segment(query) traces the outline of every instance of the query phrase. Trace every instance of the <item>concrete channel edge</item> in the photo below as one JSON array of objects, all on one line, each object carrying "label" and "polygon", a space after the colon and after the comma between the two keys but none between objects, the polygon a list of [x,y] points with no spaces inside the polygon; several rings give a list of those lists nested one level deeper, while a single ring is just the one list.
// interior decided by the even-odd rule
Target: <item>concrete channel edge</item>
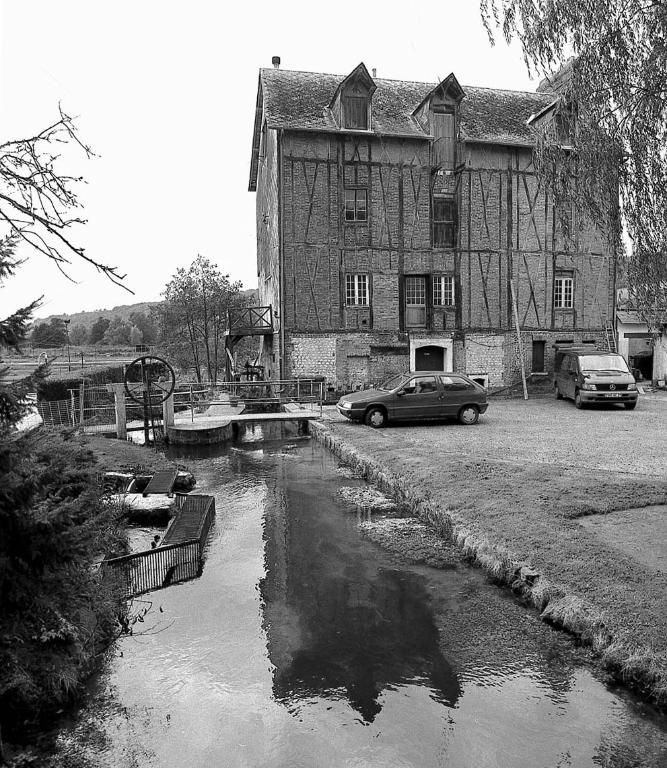
[{"label": "concrete channel edge", "polygon": [[567,592],[566,588],[551,581],[526,563],[512,557],[510,552],[488,540],[482,532],[474,530],[463,518],[424,499],[399,475],[359,452],[351,445],[331,432],[323,422],[311,421],[308,426],[310,435],[384,492],[399,500],[421,520],[431,526],[441,536],[453,542],[469,562],[481,568],[497,583],[508,587],[525,598],[538,612],[542,620],[573,635],[579,642],[591,648],[605,670],[621,683],[638,691],[662,708],[667,707],[667,675],[657,653],[639,643],[631,647],[615,638],[605,625],[601,613],[592,605],[578,596]]}]

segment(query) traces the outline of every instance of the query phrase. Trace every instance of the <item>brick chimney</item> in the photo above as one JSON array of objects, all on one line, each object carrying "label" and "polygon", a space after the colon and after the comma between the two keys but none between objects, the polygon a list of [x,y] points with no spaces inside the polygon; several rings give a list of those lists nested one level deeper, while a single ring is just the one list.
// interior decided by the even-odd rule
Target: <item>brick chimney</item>
[{"label": "brick chimney", "polygon": [[279,69],[280,67],[281,60],[279,56],[273,56],[272,59],[272,64],[275,69]]}]

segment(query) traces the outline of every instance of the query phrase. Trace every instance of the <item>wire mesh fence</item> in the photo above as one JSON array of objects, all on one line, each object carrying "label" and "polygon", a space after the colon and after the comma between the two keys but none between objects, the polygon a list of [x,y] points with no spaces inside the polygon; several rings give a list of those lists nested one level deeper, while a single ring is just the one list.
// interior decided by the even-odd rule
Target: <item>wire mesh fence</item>
[{"label": "wire mesh fence", "polygon": [[37,412],[43,424],[47,426],[75,426],[77,422],[77,415],[79,411],[79,397],[74,397],[66,400],[52,401],[42,401],[36,403]]}]

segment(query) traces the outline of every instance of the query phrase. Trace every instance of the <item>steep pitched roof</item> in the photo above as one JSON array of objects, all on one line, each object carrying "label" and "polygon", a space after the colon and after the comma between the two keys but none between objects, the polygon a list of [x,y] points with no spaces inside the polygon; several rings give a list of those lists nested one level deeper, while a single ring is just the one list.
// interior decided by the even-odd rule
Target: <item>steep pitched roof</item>
[{"label": "steep pitched roof", "polygon": [[[336,132],[340,130],[328,107],[344,76],[277,69],[260,69],[260,87],[263,93],[265,117],[269,128],[313,131]],[[553,94],[536,93],[463,86],[465,95],[460,105],[461,138],[467,141],[522,146],[533,146],[533,135],[527,123],[528,118],[553,102]],[[412,113],[439,84],[373,78],[377,88],[372,99],[373,120],[371,134],[421,139],[430,137]],[[254,189],[252,174],[250,188]]]}]

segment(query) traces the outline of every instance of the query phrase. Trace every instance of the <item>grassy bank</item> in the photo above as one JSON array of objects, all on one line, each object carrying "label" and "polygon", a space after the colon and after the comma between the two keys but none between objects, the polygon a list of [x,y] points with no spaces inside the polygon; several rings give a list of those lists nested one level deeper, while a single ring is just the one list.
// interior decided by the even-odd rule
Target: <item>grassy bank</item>
[{"label": "grassy bank", "polygon": [[[567,630],[594,649],[604,665],[619,679],[641,690],[660,705],[667,705],[667,580],[664,572],[646,566],[616,547],[604,543],[579,523],[582,517],[666,502],[667,480],[635,473],[550,464],[541,456],[534,462],[501,450],[502,459],[488,456],[495,451],[492,434],[486,455],[462,455],[446,450],[460,433],[456,427],[421,428],[413,434],[406,429],[379,432],[348,423],[312,424],[312,433],[344,459],[362,470],[367,478],[403,500],[422,519],[432,524],[443,535],[452,539],[471,561],[484,568],[491,577],[524,594],[545,620]],[[498,430],[499,440],[506,440],[505,431]],[[485,434],[480,428],[474,440]]]}]

